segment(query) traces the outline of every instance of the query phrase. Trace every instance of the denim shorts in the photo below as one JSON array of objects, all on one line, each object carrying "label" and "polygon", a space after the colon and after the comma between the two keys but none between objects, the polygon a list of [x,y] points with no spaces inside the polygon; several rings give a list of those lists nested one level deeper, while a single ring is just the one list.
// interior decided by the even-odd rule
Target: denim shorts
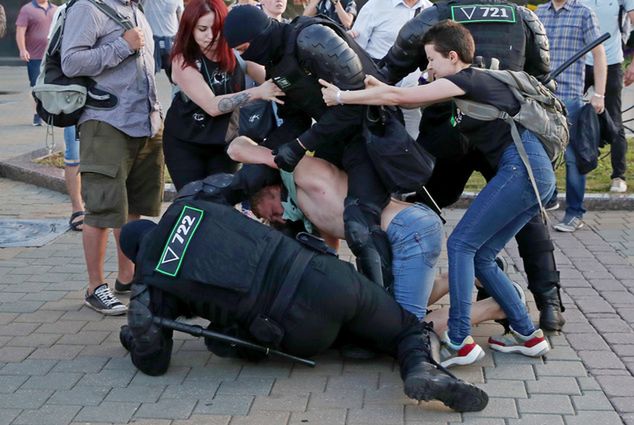
[{"label": "denim shorts", "polygon": [[79,145],[79,141],[76,134],[76,126],[64,127],[64,140],[65,144],[64,159],[64,164],[67,166],[76,166],[80,164]]}]

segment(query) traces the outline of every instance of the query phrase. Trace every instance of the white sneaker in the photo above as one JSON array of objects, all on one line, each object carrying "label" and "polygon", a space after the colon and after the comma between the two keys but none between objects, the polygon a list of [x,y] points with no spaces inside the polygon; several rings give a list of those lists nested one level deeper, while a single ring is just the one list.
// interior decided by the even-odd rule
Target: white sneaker
[{"label": "white sneaker", "polygon": [[562,232],[567,232],[571,233],[584,226],[584,222],[578,217],[572,217],[567,220],[565,219],[561,222],[553,226],[555,230]]},{"label": "white sneaker", "polygon": [[612,178],[612,183],[610,188],[610,192],[619,193],[625,193],[627,190],[627,185],[625,181],[623,179],[619,178],[614,178],[613,180]]},{"label": "white sneaker", "polygon": [[458,365],[468,365],[480,360],[485,356],[485,353],[479,345],[474,340],[471,336],[466,336],[460,345],[454,345],[450,340],[447,331],[445,331],[441,343],[440,351],[441,365],[446,368]]}]

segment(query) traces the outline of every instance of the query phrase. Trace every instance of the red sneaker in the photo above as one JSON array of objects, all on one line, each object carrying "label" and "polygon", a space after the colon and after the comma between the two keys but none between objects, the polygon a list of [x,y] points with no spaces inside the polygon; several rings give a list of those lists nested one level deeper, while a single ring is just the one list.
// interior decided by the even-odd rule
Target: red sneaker
[{"label": "red sneaker", "polygon": [[441,360],[440,364],[444,367],[448,368],[457,365],[469,365],[483,358],[485,354],[481,347],[476,343],[471,336],[467,336],[460,345],[456,345],[451,342],[448,336],[447,332],[445,332],[441,341],[441,347],[440,352]]},{"label": "red sneaker", "polygon": [[527,356],[534,357],[538,357],[547,353],[550,349],[548,342],[547,342],[541,329],[537,329],[530,336],[524,336],[516,332],[511,327],[511,331],[502,335],[495,337],[490,337],[488,341],[491,349],[506,353],[520,353]]}]

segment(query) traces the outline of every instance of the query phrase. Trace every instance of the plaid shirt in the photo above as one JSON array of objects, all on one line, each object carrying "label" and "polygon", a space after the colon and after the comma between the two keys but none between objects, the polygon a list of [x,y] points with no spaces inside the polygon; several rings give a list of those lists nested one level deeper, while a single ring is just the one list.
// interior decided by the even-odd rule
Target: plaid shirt
[{"label": "plaid shirt", "polygon": [[[583,47],[600,36],[598,21],[593,11],[578,0],[568,0],[557,12],[551,2],[539,6],[535,12],[544,25],[549,40],[552,69],[555,69]],[[556,78],[558,85],[556,93],[559,97],[566,99],[582,97],[584,92],[585,70],[585,59],[581,58]]]}]

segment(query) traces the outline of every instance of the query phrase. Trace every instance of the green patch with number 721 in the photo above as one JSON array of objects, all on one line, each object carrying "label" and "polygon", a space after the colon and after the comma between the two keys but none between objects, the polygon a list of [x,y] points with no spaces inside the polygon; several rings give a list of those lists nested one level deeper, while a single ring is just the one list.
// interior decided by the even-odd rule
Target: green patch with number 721
[{"label": "green patch with number 721", "polygon": [[474,5],[451,6],[451,19],[457,22],[467,24],[471,23],[494,22],[514,23],[517,22],[514,6],[509,5]]},{"label": "green patch with number 721", "polygon": [[176,222],[165,245],[163,252],[155,270],[163,274],[174,277],[178,273],[187,250],[187,248],[195,233],[204,215],[204,211],[200,209],[188,206],[184,206],[180,216]]}]

